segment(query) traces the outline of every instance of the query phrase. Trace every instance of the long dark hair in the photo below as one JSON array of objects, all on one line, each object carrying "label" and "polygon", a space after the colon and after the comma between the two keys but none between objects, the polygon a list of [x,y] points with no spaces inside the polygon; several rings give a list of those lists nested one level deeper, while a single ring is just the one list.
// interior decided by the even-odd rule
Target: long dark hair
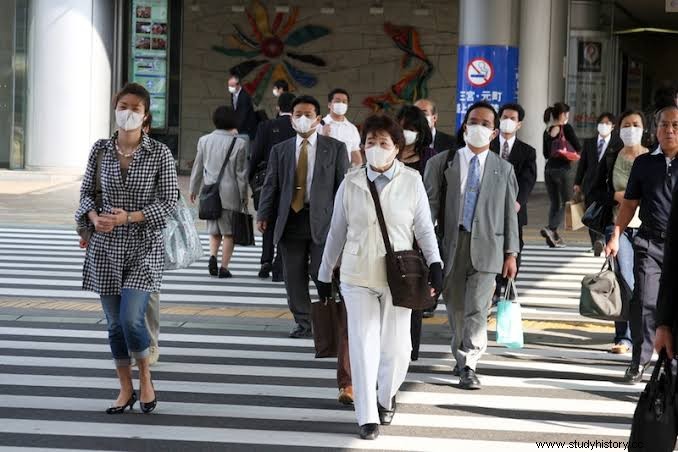
[{"label": "long dark hair", "polygon": [[544,116],[543,117],[544,123],[548,123],[551,119],[555,120],[558,119],[561,114],[566,113],[570,111],[570,106],[562,102],[557,102],[552,106],[548,107],[544,112]]},{"label": "long dark hair", "polygon": [[397,114],[397,121],[401,124],[403,129],[416,131],[418,134],[417,139],[414,144],[415,152],[422,158],[424,151],[432,144],[432,133],[425,115],[419,108],[412,105],[404,105]]}]

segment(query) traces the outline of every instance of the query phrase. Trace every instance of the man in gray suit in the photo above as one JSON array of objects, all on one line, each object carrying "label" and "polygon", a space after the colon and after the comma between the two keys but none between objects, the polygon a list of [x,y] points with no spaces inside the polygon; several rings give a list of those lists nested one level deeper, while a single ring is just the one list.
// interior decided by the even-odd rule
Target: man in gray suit
[{"label": "man in gray suit", "polygon": [[456,360],[455,372],[460,378],[460,387],[464,389],[480,389],[480,383],[475,373],[476,366],[487,346],[487,315],[495,285],[496,274],[501,273],[504,277],[513,278],[516,273],[516,258],[519,251],[518,224],[515,206],[518,186],[512,165],[488,149],[498,132],[498,116],[490,103],[478,102],[468,109],[461,129],[465,146],[456,151],[443,152],[430,159],[426,167],[424,178],[433,218],[438,219],[442,237],[445,266],[445,277],[443,293],[452,334],[452,350]]},{"label": "man in gray suit", "polygon": [[297,135],[274,146],[271,150],[265,181],[261,191],[257,223],[258,229],[263,232],[275,219],[274,241],[281,253],[288,304],[296,323],[289,336],[295,338],[312,337],[310,316],[311,306],[309,291],[309,273],[317,285],[317,276],[327,235],[330,227],[335,195],[349,166],[345,144],[330,137],[320,135],[315,131],[321,121],[319,102],[311,96],[298,96],[293,103],[292,123]]}]

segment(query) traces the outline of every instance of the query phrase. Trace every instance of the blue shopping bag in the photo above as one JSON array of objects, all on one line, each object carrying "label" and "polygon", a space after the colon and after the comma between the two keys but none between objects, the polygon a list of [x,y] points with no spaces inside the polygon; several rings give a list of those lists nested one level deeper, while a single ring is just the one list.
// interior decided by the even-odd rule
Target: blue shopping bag
[{"label": "blue shopping bag", "polygon": [[515,288],[515,281],[509,280],[504,296],[499,301],[497,305],[496,320],[496,343],[511,348],[522,348],[524,344],[521,311],[520,305],[517,300],[517,296]]}]

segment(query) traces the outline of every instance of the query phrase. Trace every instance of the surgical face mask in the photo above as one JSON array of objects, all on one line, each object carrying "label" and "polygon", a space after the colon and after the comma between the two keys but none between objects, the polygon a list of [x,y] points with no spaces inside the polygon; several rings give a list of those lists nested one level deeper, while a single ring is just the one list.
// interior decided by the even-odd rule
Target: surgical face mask
[{"label": "surgical face mask", "polygon": [[394,160],[397,154],[397,148],[391,149],[384,148],[377,145],[365,149],[365,152],[367,163],[372,167],[376,169],[384,168],[388,167]]},{"label": "surgical face mask", "polygon": [[418,132],[413,131],[409,130],[404,130],[403,133],[404,133],[405,143],[406,145],[410,145],[414,144],[417,139],[418,135]]},{"label": "surgical face mask", "polygon": [[500,121],[500,130],[502,133],[506,133],[510,134],[515,132],[517,129],[517,122],[512,119],[508,118],[505,118]]},{"label": "surgical face mask", "polygon": [[348,105],[342,102],[335,102],[333,103],[332,104],[332,112],[337,115],[342,116],[347,112],[348,106]]},{"label": "surgical face mask", "polygon": [[236,94],[234,93],[238,90],[234,87],[229,85],[228,90],[231,94]]},{"label": "surgical face mask", "polygon": [[428,122],[430,128],[432,129],[435,127],[434,120],[433,116],[431,115],[427,115],[426,118]]},{"label": "surgical face mask", "polygon": [[116,110],[115,113],[116,119],[116,123],[122,130],[129,131],[135,130],[141,128],[144,118],[144,114],[135,112],[131,110],[126,109],[124,110]]},{"label": "surgical face mask", "polygon": [[474,125],[467,125],[466,130],[464,134],[464,141],[468,144],[474,147],[479,148],[489,146],[492,136],[493,130],[481,125],[478,124]]},{"label": "surgical face mask", "polygon": [[625,146],[632,146],[640,144],[642,139],[644,128],[630,126],[621,128],[620,132],[620,136]]},{"label": "surgical face mask", "polygon": [[304,116],[296,117],[292,118],[293,127],[298,133],[303,134],[309,133],[312,129],[312,125],[315,120],[311,118]]},{"label": "surgical face mask", "polygon": [[600,135],[604,137],[608,136],[611,133],[612,129],[612,125],[607,123],[599,123],[597,126],[597,130]]},{"label": "surgical face mask", "polygon": [[272,91],[273,96],[275,97],[279,97],[280,94],[277,89],[274,88]]}]

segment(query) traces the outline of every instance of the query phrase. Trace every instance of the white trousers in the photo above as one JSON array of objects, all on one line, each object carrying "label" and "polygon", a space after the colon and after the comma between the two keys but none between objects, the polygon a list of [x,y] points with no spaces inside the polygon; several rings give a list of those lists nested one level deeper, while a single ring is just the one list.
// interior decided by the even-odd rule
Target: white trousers
[{"label": "white trousers", "polygon": [[377,402],[387,410],[391,409],[391,400],[405,379],[409,367],[411,348],[410,327],[411,309],[393,306],[390,289],[386,288],[368,288],[342,283],[341,288],[346,307],[351,370],[354,394],[354,406],[358,424],[379,423]]}]

